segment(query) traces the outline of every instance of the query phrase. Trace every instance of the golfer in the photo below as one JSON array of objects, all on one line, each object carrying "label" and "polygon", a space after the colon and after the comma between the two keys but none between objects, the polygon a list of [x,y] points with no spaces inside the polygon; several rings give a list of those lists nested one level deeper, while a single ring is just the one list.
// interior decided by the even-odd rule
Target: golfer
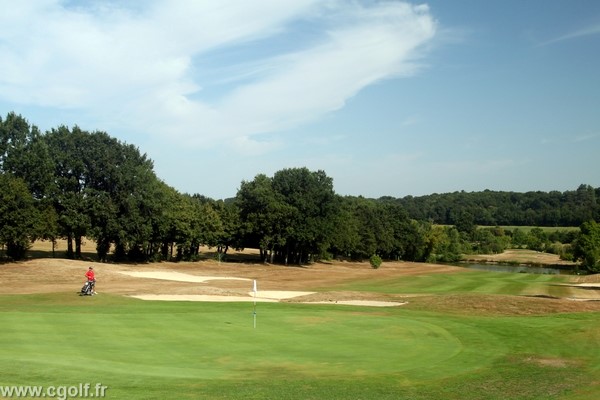
[{"label": "golfer", "polygon": [[85,275],[89,283],[90,282],[91,282],[92,288],[92,293],[93,295],[97,294],[95,290],[95,282],[96,284],[95,274],[93,270],[93,267],[90,266],[88,270]]}]

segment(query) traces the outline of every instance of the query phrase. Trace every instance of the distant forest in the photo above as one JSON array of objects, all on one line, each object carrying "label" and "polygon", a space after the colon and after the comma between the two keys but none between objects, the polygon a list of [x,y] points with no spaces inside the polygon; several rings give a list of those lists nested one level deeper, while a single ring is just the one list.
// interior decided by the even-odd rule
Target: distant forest
[{"label": "distant forest", "polygon": [[[337,259],[370,260],[375,268],[383,260],[446,262],[459,261],[464,253],[498,253],[509,247],[525,248],[555,253],[566,259],[579,260],[590,270],[600,269],[600,234],[598,197],[600,189],[581,184],[574,192],[459,192],[416,197],[368,199],[361,196],[341,196],[335,193],[332,179],[323,171],[310,171],[306,168],[291,168],[278,171],[271,177],[259,173],[252,181],[243,181],[235,197],[227,200],[212,199],[200,194],[181,193],[156,177],[152,161],[136,147],[113,138],[105,132],[89,132],[77,127],[60,126],[43,133],[19,114],[9,113],[0,123],[0,260],[7,261],[24,259],[33,241],[67,239],[66,257],[81,258],[81,242],[88,238],[96,243],[97,259],[101,261],[124,261],[199,260],[201,246],[216,248],[219,260],[226,259],[228,249],[257,248],[266,263],[301,264],[318,260]],[[501,228],[497,225],[524,226],[581,226],[581,231],[547,233],[539,228],[526,230]]]},{"label": "distant forest", "polygon": [[495,191],[486,190],[481,192],[457,192],[441,194],[434,194],[417,197],[409,196],[399,199],[385,197],[381,200],[393,200],[398,202],[408,213],[411,218],[419,220],[429,220],[437,224],[454,225],[466,214],[471,216],[475,224],[489,226],[533,226],[558,227],[579,226],[586,221],[600,219],[600,188],[594,188],[588,185],[582,184],[575,190],[562,192],[556,191],[547,192],[533,191],[524,193]]}]

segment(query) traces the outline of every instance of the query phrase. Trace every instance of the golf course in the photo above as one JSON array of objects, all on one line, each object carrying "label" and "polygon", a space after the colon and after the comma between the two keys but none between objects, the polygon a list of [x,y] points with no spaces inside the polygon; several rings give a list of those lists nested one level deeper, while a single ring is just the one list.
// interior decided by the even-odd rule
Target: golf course
[{"label": "golf course", "polygon": [[[598,276],[543,275],[478,271],[457,267],[418,263],[384,263],[377,271],[365,263],[335,262],[292,267],[252,263],[218,263],[214,261],[124,265],[56,259],[40,259],[0,265],[0,386],[75,386],[85,383],[106,385],[104,398],[121,399],[571,399],[597,399],[600,395],[600,280]],[[78,296],[88,266],[94,267],[98,280],[96,296]],[[258,284],[258,292],[253,292],[253,280]]]}]

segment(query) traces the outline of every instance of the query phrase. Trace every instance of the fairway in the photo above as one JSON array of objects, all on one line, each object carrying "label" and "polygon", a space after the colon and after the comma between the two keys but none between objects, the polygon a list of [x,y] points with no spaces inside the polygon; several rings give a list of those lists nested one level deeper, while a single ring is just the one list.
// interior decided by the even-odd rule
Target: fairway
[{"label": "fairway", "polygon": [[[435,266],[398,263],[376,272],[365,265],[321,265],[303,269],[255,265],[237,267],[207,264],[136,267],[102,266],[104,292],[95,297],[78,297],[74,291],[51,291],[46,282],[28,293],[0,293],[0,386],[102,384],[107,386],[106,398],[126,399],[399,399],[592,399],[600,395],[600,303],[531,296],[527,293],[554,293],[556,297],[574,295],[565,277],[482,272]],[[266,289],[304,289],[315,294],[273,303],[257,304],[257,327],[253,329],[253,306],[251,302],[181,302],[145,301],[129,297],[125,292],[184,293],[214,292],[240,294],[254,274]],[[23,275],[46,268],[59,289],[66,285],[72,270],[83,270],[80,263],[55,260],[53,265],[0,265],[0,282],[14,285],[18,268]],[[209,274],[241,278],[191,282],[126,277],[121,282],[115,271],[134,268],[173,271],[205,277]],[[348,299],[404,300],[404,305],[395,307],[375,307],[332,304],[305,304],[307,299]]]}]

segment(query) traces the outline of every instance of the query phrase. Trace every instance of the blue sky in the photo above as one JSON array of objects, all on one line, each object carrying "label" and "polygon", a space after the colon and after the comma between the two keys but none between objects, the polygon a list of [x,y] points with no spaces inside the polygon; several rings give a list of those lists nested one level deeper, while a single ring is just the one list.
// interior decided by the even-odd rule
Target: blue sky
[{"label": "blue sky", "polygon": [[573,190],[583,183],[600,187],[600,2],[595,0],[515,0],[493,1],[467,0],[416,2],[361,0],[256,0],[184,1],[180,0],[82,1],[40,0],[16,3],[0,0],[0,116],[14,110],[43,130],[65,125],[104,131],[125,142],[136,145],[153,160],[158,177],[181,192],[198,193],[215,198],[234,197],[242,181],[293,166],[325,171],[333,179],[336,193],[369,197],[419,195],[457,191],[503,190],[508,191]]}]

